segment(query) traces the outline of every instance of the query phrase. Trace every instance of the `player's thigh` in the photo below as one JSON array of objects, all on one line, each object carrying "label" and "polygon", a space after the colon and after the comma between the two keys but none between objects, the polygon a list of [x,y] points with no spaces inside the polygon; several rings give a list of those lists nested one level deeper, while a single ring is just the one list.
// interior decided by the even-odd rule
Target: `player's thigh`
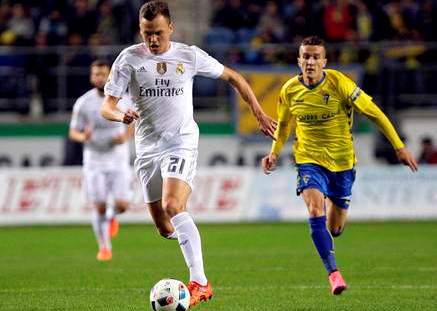
[{"label": "player's thigh", "polygon": [[105,172],[101,170],[95,169],[84,169],[84,176],[86,195],[89,202],[95,205],[98,204],[103,204],[106,202],[108,190],[107,187]]},{"label": "player's thigh", "polygon": [[162,204],[164,209],[170,217],[172,217],[181,212],[185,211],[188,199],[191,192],[191,188],[188,183],[178,178],[171,177],[164,179]]},{"label": "player's thigh", "polygon": [[167,238],[172,232],[173,234],[174,229],[170,221],[170,217],[167,213],[163,208],[161,203],[161,199],[160,201],[146,203],[146,206],[159,232],[162,236]]},{"label": "player's thigh", "polygon": [[327,225],[328,229],[334,237],[340,236],[345,227],[346,222],[347,218],[348,210],[345,208],[340,207],[335,205],[329,198],[326,198],[326,205],[327,221]]},{"label": "player's thigh", "polygon": [[132,197],[132,175],[129,167],[127,167],[111,172],[111,191],[114,201],[116,207],[121,213],[129,207],[129,203]]},{"label": "player's thigh", "polygon": [[339,236],[343,232],[346,221],[348,208],[349,208],[352,196],[352,187],[355,180],[355,169],[352,169],[332,174],[328,191],[328,196],[329,200],[326,201],[330,203],[327,205],[328,221],[328,227],[334,237]]},{"label": "player's thigh", "polygon": [[296,193],[302,196],[307,206],[310,217],[317,217],[325,215],[324,204],[324,199],[326,195],[328,182],[327,170],[320,166],[313,164],[301,164],[297,166],[297,184]]},{"label": "player's thigh", "polygon": [[188,199],[193,187],[193,182],[196,171],[197,161],[197,150],[193,149],[190,150],[186,149],[175,149],[166,153],[161,164],[161,173],[164,179],[163,188],[162,204],[165,210],[172,216],[180,212],[185,210]]},{"label": "player's thigh", "polygon": [[137,157],[134,165],[137,176],[140,182],[145,204],[149,203],[154,202],[161,200],[162,196],[162,188],[163,182],[161,174],[161,162],[160,157],[150,157],[145,156],[141,157]]},{"label": "player's thigh", "polygon": [[301,193],[302,198],[303,198],[308,210],[310,217],[319,217],[325,215],[324,205],[325,197],[323,193],[318,189],[314,188],[305,188]]}]

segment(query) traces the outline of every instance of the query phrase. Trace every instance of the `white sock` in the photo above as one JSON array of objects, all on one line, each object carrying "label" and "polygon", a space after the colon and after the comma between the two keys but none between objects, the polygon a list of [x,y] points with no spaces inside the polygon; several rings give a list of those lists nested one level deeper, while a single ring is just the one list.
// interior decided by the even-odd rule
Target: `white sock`
[{"label": "white sock", "polygon": [[102,231],[103,235],[104,247],[107,249],[112,250],[112,246],[110,233],[109,228],[110,230],[110,219],[105,216],[105,220],[102,224]]},{"label": "white sock", "polygon": [[106,213],[106,215],[107,219],[111,219],[114,218],[116,213],[115,212],[115,206],[112,204],[107,204]]},{"label": "white sock", "polygon": [[204,271],[201,244],[201,240],[199,232],[191,216],[186,212],[182,212],[171,218],[171,222],[173,225],[177,234],[179,243],[186,263],[190,272],[190,281],[194,281],[202,285],[207,285],[207,280]]},{"label": "white sock", "polygon": [[112,249],[111,241],[109,233],[109,222],[106,216],[104,215],[100,215],[96,210],[93,211],[92,220],[92,225],[95,236],[99,246],[99,249],[104,248]]}]

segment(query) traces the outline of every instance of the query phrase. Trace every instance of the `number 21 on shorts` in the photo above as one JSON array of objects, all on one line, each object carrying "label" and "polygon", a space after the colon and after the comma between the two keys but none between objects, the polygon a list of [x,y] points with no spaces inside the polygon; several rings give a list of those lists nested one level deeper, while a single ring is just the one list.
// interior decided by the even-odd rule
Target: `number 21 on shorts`
[{"label": "number 21 on shorts", "polygon": [[185,159],[173,156],[169,158],[171,159],[170,160],[167,171],[170,173],[175,173],[182,174],[184,169],[185,163]]}]

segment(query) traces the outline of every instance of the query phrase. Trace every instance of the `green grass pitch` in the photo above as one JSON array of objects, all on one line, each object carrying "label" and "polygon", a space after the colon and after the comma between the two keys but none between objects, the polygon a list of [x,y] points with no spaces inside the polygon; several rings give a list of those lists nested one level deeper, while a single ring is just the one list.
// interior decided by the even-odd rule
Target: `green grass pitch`
[{"label": "green grass pitch", "polygon": [[[210,302],[202,304],[194,309],[201,311],[225,311],[339,310],[437,310],[437,222],[349,223],[344,234],[336,240],[337,261],[350,288],[340,296],[332,296],[329,291],[327,277],[310,239],[307,225],[302,223],[200,225],[207,274],[215,289],[215,296]],[[122,225],[119,236],[113,241],[113,261],[105,263],[95,261],[96,247],[91,226],[19,227],[0,227],[0,310],[150,310],[148,299],[150,287],[161,278],[170,277],[186,281],[188,274],[177,242],[164,240],[158,236],[151,225]]]}]

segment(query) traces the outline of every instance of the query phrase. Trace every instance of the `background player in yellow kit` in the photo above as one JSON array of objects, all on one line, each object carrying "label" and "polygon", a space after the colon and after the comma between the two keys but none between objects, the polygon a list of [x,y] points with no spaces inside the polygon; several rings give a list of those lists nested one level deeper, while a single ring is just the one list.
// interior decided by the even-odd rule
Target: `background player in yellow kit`
[{"label": "background player in yellow kit", "polygon": [[337,269],[334,252],[333,237],[339,236],[344,228],[351,195],[351,190],[355,177],[354,166],[356,162],[351,133],[354,109],[373,121],[388,139],[395,150],[400,162],[410,167],[412,171],[417,171],[417,163],[403,143],[389,120],[366,93],[361,90],[355,83],[339,71],[324,68],[326,64],[326,53],[323,41],[316,36],[304,38],[299,49],[298,64],[302,73],[287,81],[281,89],[278,106],[278,126],[275,133],[276,140],[272,144],[271,152],[261,160],[264,172],[268,174],[275,169],[278,156],[290,133],[294,132],[295,138],[293,149],[298,174],[297,185],[297,194],[302,196],[308,208],[311,237],[328,273],[332,294],[337,295],[346,289],[346,283]]}]

